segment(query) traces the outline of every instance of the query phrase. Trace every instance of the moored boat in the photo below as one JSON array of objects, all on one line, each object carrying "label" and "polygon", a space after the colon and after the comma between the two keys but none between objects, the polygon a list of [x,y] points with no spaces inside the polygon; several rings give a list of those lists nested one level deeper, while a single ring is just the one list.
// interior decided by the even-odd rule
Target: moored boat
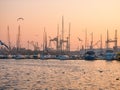
[{"label": "moored boat", "polygon": [[106,50],[106,53],[104,55],[104,59],[107,60],[114,60],[115,58],[115,52],[114,54],[113,50]]},{"label": "moored boat", "polygon": [[63,60],[69,60],[70,59],[68,55],[60,55],[59,54],[58,59]]},{"label": "moored boat", "polygon": [[117,52],[116,54],[116,58],[115,59],[120,61],[120,52]]},{"label": "moored boat", "polygon": [[91,50],[89,51],[88,51],[84,54],[83,58],[86,60],[95,60],[96,58],[95,52]]}]

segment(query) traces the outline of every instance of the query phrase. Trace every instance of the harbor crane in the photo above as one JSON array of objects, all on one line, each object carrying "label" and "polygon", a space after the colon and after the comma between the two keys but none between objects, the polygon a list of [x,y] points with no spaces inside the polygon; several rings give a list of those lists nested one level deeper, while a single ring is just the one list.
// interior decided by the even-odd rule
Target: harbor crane
[{"label": "harbor crane", "polygon": [[[63,49],[66,43],[66,51],[70,50],[69,49],[69,39],[68,36],[66,40],[60,40],[60,46],[62,43],[63,45]],[[63,44],[63,43],[64,43],[65,44]]]},{"label": "harbor crane", "polygon": [[[55,37],[55,38],[51,39],[51,37],[49,37],[50,40],[49,40],[49,47],[51,47],[51,42],[54,42],[54,44],[57,44],[58,43],[58,37]],[[56,49],[57,49],[57,46],[56,46]],[[55,42],[57,42],[55,43]]]},{"label": "harbor crane", "polygon": [[114,39],[110,39],[109,37],[109,33],[107,29],[107,36],[106,45],[106,49],[107,49],[111,48],[109,47],[110,43],[114,43],[114,45],[113,49],[116,51],[117,51],[117,30],[115,30],[115,38]]}]

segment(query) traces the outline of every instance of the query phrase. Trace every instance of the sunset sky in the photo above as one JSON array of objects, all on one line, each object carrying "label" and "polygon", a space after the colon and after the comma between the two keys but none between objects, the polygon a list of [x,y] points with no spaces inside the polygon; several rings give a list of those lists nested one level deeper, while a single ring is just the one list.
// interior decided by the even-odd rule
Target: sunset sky
[{"label": "sunset sky", "polygon": [[[57,30],[57,24],[59,24],[60,30],[61,31],[62,27],[61,29],[62,16],[64,16],[65,35],[69,34],[68,33],[68,25],[70,21],[71,23],[71,48],[72,50],[76,50],[79,46],[79,42],[77,38],[80,37],[83,41],[85,38],[85,30],[87,30],[88,34],[88,43],[90,43],[90,36],[93,31],[94,37],[94,43],[96,43],[100,38],[101,33],[103,37],[103,42],[105,42],[107,29],[109,30],[109,33],[112,40],[114,37],[115,29],[119,30],[118,31],[118,44],[119,46],[120,38],[119,34],[120,32],[120,0],[0,0],[0,38],[3,42],[8,43],[7,38],[7,28],[8,24],[10,28],[10,33],[12,46],[15,46],[17,35],[18,30],[17,30],[19,23],[21,26],[21,43],[22,47],[27,47],[27,41],[38,41],[40,46],[41,46],[43,38],[43,30],[45,26],[48,36],[49,38],[49,36],[52,38],[56,36]],[[18,22],[16,18],[22,17],[24,18],[23,22],[22,20]],[[105,46],[105,44],[102,45]]]}]

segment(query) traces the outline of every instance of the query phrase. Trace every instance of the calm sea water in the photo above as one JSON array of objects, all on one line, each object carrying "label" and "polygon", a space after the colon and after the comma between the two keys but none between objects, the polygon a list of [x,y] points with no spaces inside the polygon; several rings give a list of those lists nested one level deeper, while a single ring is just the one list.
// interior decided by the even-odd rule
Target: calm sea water
[{"label": "calm sea water", "polygon": [[12,60],[14,59],[2,60],[1,58],[0,63],[0,90],[120,90],[120,62],[118,61],[113,61],[97,60],[93,61],[77,60],[67,60],[65,61],[55,60]]}]

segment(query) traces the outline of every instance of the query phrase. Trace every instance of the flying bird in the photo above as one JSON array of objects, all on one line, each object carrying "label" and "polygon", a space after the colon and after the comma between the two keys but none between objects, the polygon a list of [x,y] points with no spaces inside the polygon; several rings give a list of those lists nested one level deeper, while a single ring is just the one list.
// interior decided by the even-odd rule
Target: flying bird
[{"label": "flying bird", "polygon": [[8,49],[10,48],[4,43],[0,40],[0,45],[2,45],[6,47]]},{"label": "flying bird", "polygon": [[25,19],[21,17],[17,19],[17,21],[22,20],[23,20]]}]

